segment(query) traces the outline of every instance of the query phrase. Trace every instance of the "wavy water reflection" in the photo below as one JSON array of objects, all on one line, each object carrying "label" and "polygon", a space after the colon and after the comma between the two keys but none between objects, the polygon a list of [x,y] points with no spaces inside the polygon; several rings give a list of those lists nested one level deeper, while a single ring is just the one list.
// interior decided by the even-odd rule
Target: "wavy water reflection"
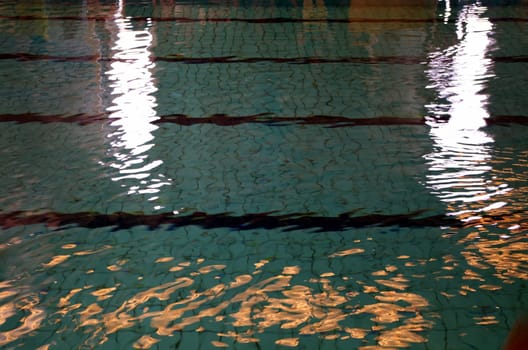
[{"label": "wavy water reflection", "polygon": [[12,317],[18,320],[17,324],[6,331],[0,331],[0,346],[4,346],[23,337],[40,328],[46,317],[45,311],[40,302],[38,294],[27,290],[23,291],[17,286],[15,281],[4,280],[0,282],[0,327],[4,326],[7,322],[12,323]]},{"label": "wavy water reflection", "polygon": [[[426,106],[432,118],[428,121],[434,151],[424,156],[429,166],[426,183],[433,194],[447,205],[447,213],[471,226],[472,230],[464,231],[457,243],[461,248],[461,259],[455,256],[444,256],[444,270],[452,271],[462,264],[467,264],[457,294],[464,297],[484,290],[496,292],[519,280],[527,280],[528,243],[525,234],[527,227],[524,212],[525,203],[522,192],[525,186],[517,177],[526,173],[526,164],[520,159],[513,159],[511,151],[496,142],[491,132],[485,128],[489,119],[489,83],[495,77],[494,64],[489,55],[498,48],[494,38],[494,25],[487,17],[488,8],[478,3],[464,5],[456,20],[456,43],[447,48],[431,52],[427,74],[431,82],[429,87],[437,92],[438,100]],[[500,323],[496,316],[488,313],[473,317],[475,324],[480,326]],[[452,299],[457,296],[443,291],[444,298]],[[451,8],[446,7],[445,18],[450,17]],[[456,279],[456,276],[442,276],[448,279]],[[514,158],[524,158],[520,155]]]},{"label": "wavy water reflection", "polygon": [[[6,281],[0,285],[4,322],[19,322],[19,326],[0,334],[2,345],[19,342],[32,331],[46,332],[51,327],[63,336],[67,344],[73,341],[79,346],[96,347],[107,346],[148,348],[159,343],[165,346],[196,341],[206,347],[221,347],[247,343],[272,344],[294,347],[315,339],[346,342],[359,349],[371,349],[383,347],[402,348],[427,341],[426,332],[434,326],[435,313],[431,312],[429,299],[412,288],[407,269],[421,262],[412,263],[408,256],[399,256],[399,260],[410,264],[404,268],[400,263],[387,265],[369,274],[347,272],[339,273],[330,266],[356,266],[369,259],[366,247],[359,239],[342,249],[317,258],[315,264],[329,264],[316,273],[308,259],[299,259],[297,264],[287,264],[287,256],[262,258],[261,254],[246,259],[254,269],[238,266],[230,260],[214,260],[203,258],[181,258],[181,254],[158,256],[163,245],[154,247],[156,254],[146,254],[137,243],[145,240],[149,233],[136,230],[136,243],[116,246],[67,242],[53,255],[45,258],[47,250],[40,250],[39,258],[43,260],[35,271],[37,276],[54,276],[40,283],[40,291],[34,289],[35,280],[27,276],[18,281]],[[222,242],[227,234],[231,237],[227,251],[238,244],[231,239],[244,237],[217,231],[219,241],[200,233],[198,246],[202,249]],[[55,337],[52,342],[42,346],[52,348],[65,345]],[[186,245],[194,241],[183,238],[176,240]],[[247,254],[252,244],[238,253]],[[64,274],[66,279],[57,278]]]},{"label": "wavy water reflection", "polygon": [[[164,265],[168,275],[167,282],[148,288],[136,288],[136,292],[129,296],[131,290],[124,281],[111,286],[99,287],[88,285],[70,290],[57,305],[57,314],[74,320],[77,328],[90,336],[84,342],[85,347],[105,344],[117,332],[143,325],[152,328],[152,336],[138,335],[134,346],[147,348],[161,341],[162,337],[182,336],[182,331],[217,335],[218,340],[211,340],[210,344],[217,347],[233,343],[261,343],[263,334],[273,329],[290,330],[300,336],[318,335],[327,340],[344,340],[351,339],[364,340],[364,349],[371,349],[366,340],[374,336],[379,347],[406,347],[413,343],[425,342],[426,338],[420,333],[432,327],[432,321],[423,315],[430,303],[422,296],[407,291],[406,279],[396,272],[396,267],[388,266],[383,270],[386,278],[369,282],[353,281],[328,271],[306,281],[295,277],[302,272],[300,266],[284,266],[281,273],[265,277],[262,269],[271,261],[264,259],[255,264],[255,268],[251,274],[236,274],[226,278],[223,273],[228,266],[220,264],[207,265],[206,259],[178,262],[172,257],[161,257],[154,263]],[[300,337],[280,337],[274,340],[275,344],[287,346],[298,346]],[[346,256],[363,253],[361,249],[347,251]],[[330,255],[338,258],[345,255],[341,252]],[[171,279],[170,272],[178,274]],[[82,304],[78,302],[80,298],[85,300]],[[122,262],[124,268],[129,263]]]},{"label": "wavy water reflection", "polygon": [[[425,6],[399,7],[400,0],[379,1],[387,6],[371,6],[369,1],[351,1],[340,8],[322,0],[262,3],[238,7],[217,3],[132,2],[116,1],[117,7],[84,0],[85,15],[54,8],[54,24],[90,25],[102,52],[71,56],[64,52],[8,53],[1,62],[59,67],[66,73],[75,65],[102,68],[100,100],[107,112],[74,115],[25,113],[5,117],[6,128],[35,137],[54,125],[81,133],[100,132],[107,136],[107,156],[80,157],[79,163],[99,161],[103,168],[88,173],[81,185],[89,189],[75,210],[65,204],[40,210],[22,205],[0,212],[0,347],[39,349],[93,348],[262,348],[289,347],[307,349],[469,348],[498,347],[519,309],[526,306],[525,283],[528,279],[527,205],[528,159],[524,134],[488,121],[495,90],[490,87],[499,66],[512,64],[519,56],[495,59],[497,22],[482,3],[445,5],[445,13],[437,18],[436,1],[411,1]],[[220,202],[219,197],[232,199],[231,213],[208,209],[176,210],[178,201],[193,202]],[[273,122],[278,115],[260,100],[271,87],[275,89],[269,105],[289,100],[292,113],[284,113],[282,124]],[[54,169],[45,177],[35,170],[34,182],[53,187],[73,173]],[[180,183],[167,197],[174,207],[154,214],[165,205],[156,200],[174,184],[169,175],[198,180]],[[20,17],[7,15],[6,20],[28,24],[46,15],[28,8]],[[36,170],[45,170],[65,154],[54,146]],[[119,199],[96,184],[106,177],[123,188]],[[226,96],[242,96],[227,103],[206,95],[226,88]],[[285,74],[269,75],[261,86],[252,90],[260,75],[268,68]],[[428,106],[427,128],[418,114],[431,94],[436,96]],[[352,203],[366,206],[352,213],[337,210]],[[415,178],[422,179],[427,191],[414,193]],[[372,112],[383,99],[388,115]],[[118,207],[135,200],[136,213]],[[33,202],[40,201],[38,189],[25,195]],[[297,215],[296,202],[303,196],[305,210]],[[328,113],[312,116],[320,105],[326,105]],[[339,85],[341,73],[355,76]],[[297,92],[282,100],[281,91]],[[399,145],[391,154],[379,150]],[[54,7],[41,1],[39,7]]]}]

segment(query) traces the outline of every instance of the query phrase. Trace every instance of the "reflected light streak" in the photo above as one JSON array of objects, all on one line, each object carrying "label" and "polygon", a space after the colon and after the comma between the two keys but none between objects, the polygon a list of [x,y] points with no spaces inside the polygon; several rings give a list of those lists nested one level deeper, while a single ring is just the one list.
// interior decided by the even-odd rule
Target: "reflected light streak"
[{"label": "reflected light streak", "polygon": [[[523,233],[527,226],[524,211],[525,202],[519,203],[519,198],[524,198],[525,186],[512,186],[523,181],[522,170],[512,176],[511,170],[501,170],[501,163],[512,163],[507,151],[501,160],[500,153],[493,149],[494,139],[481,129],[489,115],[487,110],[488,96],[485,92],[487,80],[493,77],[492,62],[487,58],[494,45],[493,35],[493,24],[483,16],[486,9],[478,4],[467,5],[460,13],[457,23],[458,44],[431,54],[428,72],[431,83],[429,87],[436,90],[440,100],[446,100],[445,104],[438,103],[427,106],[433,118],[430,122],[431,129],[430,133],[434,143],[434,152],[425,156],[430,167],[426,182],[432,193],[447,204],[451,214],[472,225],[475,229],[457,242],[465,247],[461,254],[470,268],[465,272],[463,280],[475,282],[471,286],[463,284],[457,294],[464,295],[482,290],[498,290],[505,283],[512,283],[516,280],[528,280],[526,268],[528,244]],[[495,320],[485,318],[475,319],[477,324],[487,324]],[[502,282],[496,285],[497,280],[482,277],[492,275]],[[517,161],[515,166],[521,166],[522,161]],[[449,272],[449,266],[444,266],[445,270]],[[480,270],[489,272],[481,275]],[[522,160],[524,155],[516,155]]]},{"label": "reflected light streak", "polygon": [[[154,177],[153,171],[162,165],[163,161],[159,159],[149,159],[149,151],[155,146],[153,133],[158,127],[152,123],[158,119],[155,108],[157,104],[154,94],[157,90],[153,74],[156,65],[150,58],[151,54],[150,49],[153,44],[153,36],[150,29],[152,24],[148,19],[144,29],[139,29],[127,18],[122,16],[123,8],[123,0],[119,4],[110,30],[114,33],[114,41],[111,69],[106,73],[110,82],[112,105],[106,109],[111,113],[110,118],[115,119],[111,125],[118,127],[117,131],[108,135],[111,140],[112,152],[115,161],[108,166],[118,169],[120,175],[112,178],[113,182],[130,180],[134,184],[128,186],[128,194],[151,194],[158,193],[161,187],[171,184],[171,180],[158,173],[159,178]],[[156,206],[155,209],[162,209],[162,206]]]},{"label": "reflected light streak", "polygon": [[447,24],[451,15],[451,10],[450,1],[452,0],[444,0],[445,7],[444,14],[444,23],[446,23]]},{"label": "reflected light streak", "polygon": [[437,90],[439,99],[447,102],[426,105],[432,118],[429,123],[431,127],[430,135],[434,142],[434,151],[424,157],[428,162],[430,171],[426,181],[427,185],[439,199],[449,204],[453,215],[471,212],[477,213],[495,205],[492,201],[494,196],[510,191],[506,184],[492,184],[489,173],[492,169],[490,164],[494,139],[481,129],[489,116],[487,108],[489,96],[485,92],[487,79],[493,77],[492,62],[486,55],[493,48],[494,42],[490,34],[493,30],[493,24],[483,15],[487,8],[477,4],[467,5],[460,13],[456,27],[456,33],[459,43],[446,49],[431,53],[427,73],[432,83],[427,87]]}]

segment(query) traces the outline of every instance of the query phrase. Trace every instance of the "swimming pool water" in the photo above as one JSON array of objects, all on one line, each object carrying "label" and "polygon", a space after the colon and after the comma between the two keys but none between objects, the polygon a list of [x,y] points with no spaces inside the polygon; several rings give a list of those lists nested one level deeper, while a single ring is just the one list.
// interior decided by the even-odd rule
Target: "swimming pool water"
[{"label": "swimming pool water", "polygon": [[396,349],[499,349],[517,318],[528,308],[528,227],[528,101],[528,5],[522,1],[385,1],[58,1],[7,2],[0,2],[0,345],[7,349],[168,349]]}]

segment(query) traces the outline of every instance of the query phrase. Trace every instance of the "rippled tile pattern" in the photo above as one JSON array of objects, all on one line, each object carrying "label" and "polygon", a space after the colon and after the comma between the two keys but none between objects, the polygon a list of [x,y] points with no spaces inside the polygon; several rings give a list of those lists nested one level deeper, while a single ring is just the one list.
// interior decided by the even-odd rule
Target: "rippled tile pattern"
[{"label": "rippled tile pattern", "polygon": [[13,349],[362,349],[501,349],[514,325],[528,309],[528,201],[528,101],[528,4],[522,0],[468,2],[424,0],[184,1],[14,1],[0,1],[0,348]]}]

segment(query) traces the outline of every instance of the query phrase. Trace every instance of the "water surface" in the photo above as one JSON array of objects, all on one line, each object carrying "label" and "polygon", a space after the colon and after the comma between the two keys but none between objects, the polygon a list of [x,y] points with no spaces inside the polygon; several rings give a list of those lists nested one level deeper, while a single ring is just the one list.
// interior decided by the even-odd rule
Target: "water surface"
[{"label": "water surface", "polygon": [[299,348],[304,349],[499,349],[515,321],[527,307],[527,255],[528,105],[524,96],[528,86],[528,6],[520,1],[447,2],[443,1],[381,1],[367,5],[360,1],[98,1],[70,2],[58,1],[5,2],[0,3],[0,346],[7,348],[50,349],[118,348],[243,349]]}]

